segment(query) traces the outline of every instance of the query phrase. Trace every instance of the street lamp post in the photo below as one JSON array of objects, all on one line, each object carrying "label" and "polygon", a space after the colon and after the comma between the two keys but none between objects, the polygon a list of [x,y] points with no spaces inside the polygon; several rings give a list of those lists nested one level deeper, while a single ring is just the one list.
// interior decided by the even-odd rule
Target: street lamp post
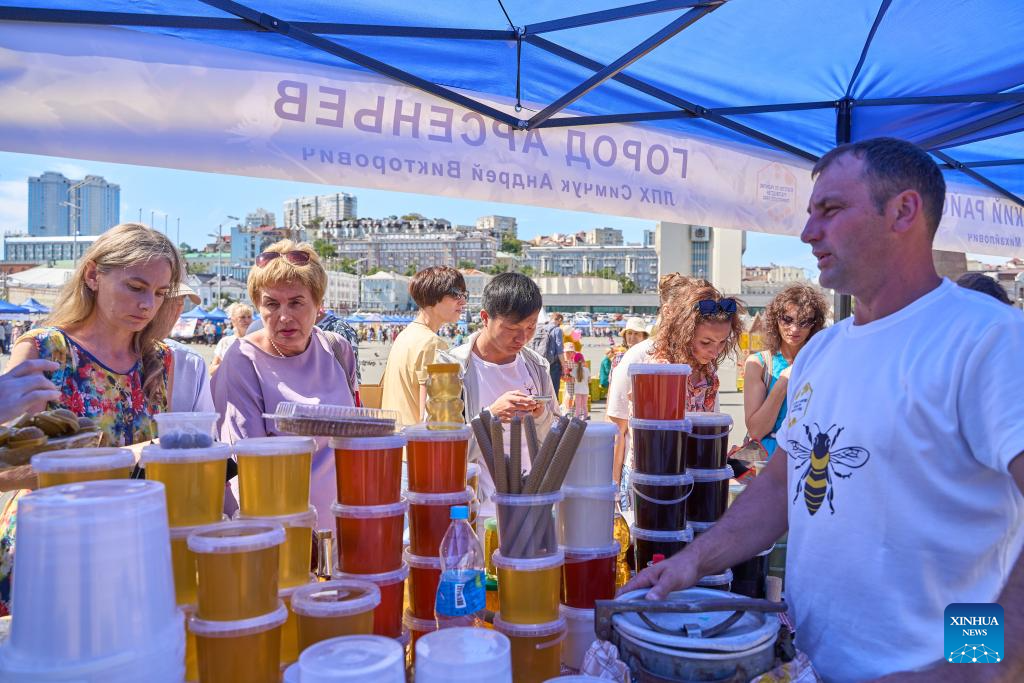
[{"label": "street lamp post", "polygon": [[79,228],[77,224],[80,219],[80,202],[73,201],[73,196],[76,191],[87,184],[88,180],[83,180],[69,187],[67,193],[68,197],[68,201],[62,203],[70,208],[71,214],[69,217],[69,230],[73,238],[72,262],[76,263],[78,258],[77,247],[77,239]]},{"label": "street lamp post", "polygon": [[[218,294],[217,295],[217,307],[221,306],[222,298],[222,291],[223,275],[222,271],[223,263],[223,249],[222,230],[225,223],[221,222],[218,226],[217,241],[218,260],[217,273]],[[238,217],[229,215],[225,217],[229,220],[240,221]],[[210,236],[213,236],[211,232]]]}]

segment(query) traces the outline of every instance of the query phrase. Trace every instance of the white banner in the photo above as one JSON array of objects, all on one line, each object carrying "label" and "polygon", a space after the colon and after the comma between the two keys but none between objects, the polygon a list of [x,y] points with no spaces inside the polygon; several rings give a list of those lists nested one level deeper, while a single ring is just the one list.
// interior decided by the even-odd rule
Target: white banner
[{"label": "white banner", "polygon": [[[610,125],[518,131],[414,89],[363,72],[259,55],[124,29],[0,22],[0,149],[19,152],[494,201],[792,235],[803,229],[811,186],[809,164],[780,153],[632,125]],[[1023,254],[1024,216],[1019,206],[977,190],[952,187],[936,248],[1013,256]],[[511,113],[507,102],[488,102]]]}]

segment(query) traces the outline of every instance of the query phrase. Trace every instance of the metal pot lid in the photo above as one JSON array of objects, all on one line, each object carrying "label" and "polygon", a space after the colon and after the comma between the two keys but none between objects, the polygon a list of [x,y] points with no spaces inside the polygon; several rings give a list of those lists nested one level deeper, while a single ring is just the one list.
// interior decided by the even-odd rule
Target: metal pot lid
[{"label": "metal pot lid", "polygon": [[[637,613],[622,613],[613,615],[612,624],[615,629],[637,640],[675,650],[715,652],[740,652],[752,649],[776,636],[780,624],[776,615],[757,612],[747,612],[725,632],[712,638],[684,636],[681,629],[685,625],[695,624],[700,627],[708,629],[726,620],[733,612],[719,611],[702,613],[647,613],[648,618],[660,627],[679,632],[679,635],[669,635],[653,630],[643,622]],[[696,587],[671,593],[666,600],[691,601],[732,599],[743,600],[742,596],[718,590]],[[617,601],[642,600],[646,595],[648,589],[641,589],[621,595]]]}]

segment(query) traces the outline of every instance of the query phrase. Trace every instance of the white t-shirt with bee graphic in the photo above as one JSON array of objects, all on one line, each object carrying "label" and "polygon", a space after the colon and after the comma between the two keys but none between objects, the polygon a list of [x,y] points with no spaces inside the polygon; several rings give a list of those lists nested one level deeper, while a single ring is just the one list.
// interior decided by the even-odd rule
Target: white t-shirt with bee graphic
[{"label": "white t-shirt with bee graphic", "polygon": [[797,643],[828,681],[855,681],[928,665],[944,658],[943,614],[948,603],[994,603],[1016,562],[1024,539],[1024,499],[1007,468],[1024,449],[1024,406],[1019,385],[1024,375],[1024,316],[1021,311],[943,279],[940,286],[894,314],[861,326],[848,319],[816,335],[798,355],[788,385],[789,414],[778,436],[779,448],[788,451],[788,548],[785,593],[797,625]]}]

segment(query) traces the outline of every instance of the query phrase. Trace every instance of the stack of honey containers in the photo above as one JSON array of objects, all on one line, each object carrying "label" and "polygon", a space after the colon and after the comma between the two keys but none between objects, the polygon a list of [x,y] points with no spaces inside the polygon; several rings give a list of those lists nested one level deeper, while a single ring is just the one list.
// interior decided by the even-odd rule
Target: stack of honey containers
[{"label": "stack of honey containers", "polygon": [[614,599],[617,561],[621,544],[612,536],[618,486],[611,481],[617,427],[609,422],[588,423],[583,439],[561,487],[565,498],[558,504],[558,537],[564,559],[561,575],[560,612],[567,624],[567,634],[561,645],[561,663],[570,669],[580,670],[585,653],[596,638],[594,626],[595,601]]},{"label": "stack of honey containers", "polygon": [[[733,469],[727,464],[728,442],[733,423],[730,415],[714,412],[692,413],[689,417],[692,427],[685,446],[685,456],[687,471],[693,477],[693,490],[687,502],[687,518],[696,535],[706,532],[722,517],[728,505],[730,480],[733,476]],[[729,591],[733,580],[733,571],[727,568],[722,574],[704,577],[697,584],[703,587]]]}]

